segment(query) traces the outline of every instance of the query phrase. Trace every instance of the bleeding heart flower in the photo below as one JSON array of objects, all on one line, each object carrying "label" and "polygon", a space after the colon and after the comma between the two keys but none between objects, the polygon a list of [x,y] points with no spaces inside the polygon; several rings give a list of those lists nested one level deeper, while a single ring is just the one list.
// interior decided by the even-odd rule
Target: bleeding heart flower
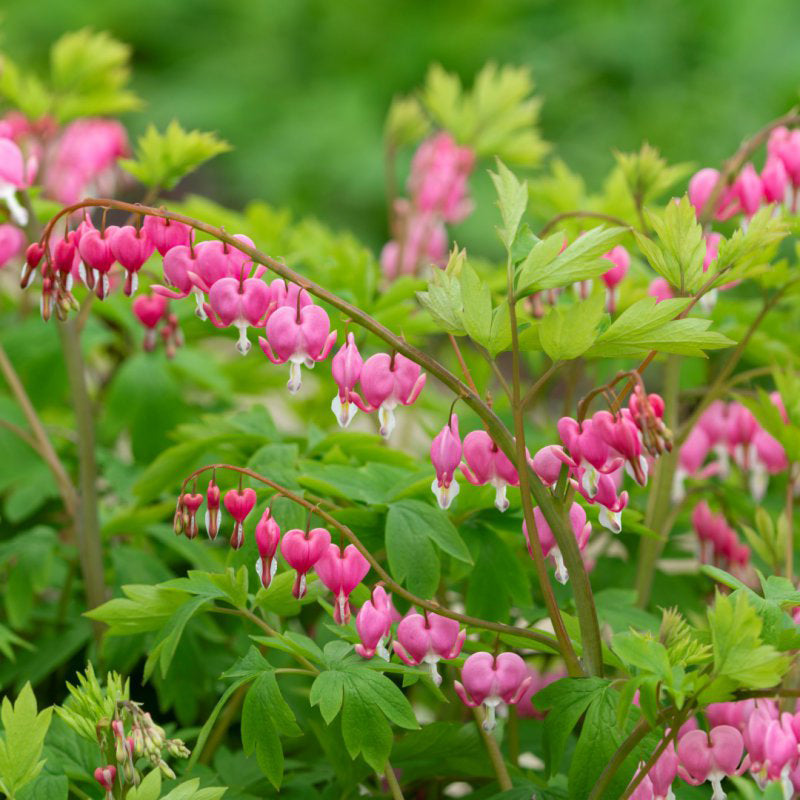
[{"label": "bleeding heart flower", "polygon": [[597,491],[594,497],[589,497],[583,488],[579,485],[578,489],[587,501],[591,504],[599,504],[601,507],[598,520],[603,527],[616,534],[622,530],[621,521],[621,512],[627,507],[629,494],[625,491],[618,495],[616,484],[612,476],[600,473],[598,480]]},{"label": "bleeding heart flower", "polygon": [[639,430],[629,417],[621,413],[616,416],[607,411],[597,411],[592,418],[592,428],[598,433],[605,443],[625,459],[626,471],[642,486],[647,485],[648,463],[642,451],[642,442]]},{"label": "bleeding heart flower", "polygon": [[292,591],[294,598],[301,599],[306,593],[306,575],[316,564],[325,553],[330,543],[330,533],[322,528],[315,528],[307,532],[300,529],[293,529],[286,532],[281,542],[281,553],[286,561],[297,573]]},{"label": "bleeding heart flower", "polygon": [[677,748],[677,754],[679,763],[678,772],[686,782],[696,786],[709,781],[713,788],[712,800],[725,800],[726,795],[720,784],[725,777],[738,774],[739,764],[742,758],[744,747],[742,736],[738,730],[728,725],[720,725],[707,732],[700,730],[690,731],[680,738]]},{"label": "bleeding heart flower", "polygon": [[767,203],[776,203],[781,204],[785,201],[788,187],[789,187],[789,177],[783,162],[778,156],[768,156],[761,174],[761,180],[764,197]]},{"label": "bleeding heart flower", "polygon": [[521,657],[515,653],[507,652],[494,656],[487,652],[477,652],[469,656],[462,667],[461,680],[454,683],[454,689],[464,704],[473,708],[483,703],[486,711],[486,718],[483,724],[484,730],[492,730],[495,726],[495,708],[502,703],[513,705],[518,702],[532,681],[525,663]]},{"label": "bleeding heart flower", "polygon": [[95,768],[94,777],[96,781],[102,788],[106,790],[106,796],[107,800],[113,799],[113,791],[116,778],[117,770],[114,765],[107,765],[109,766]]},{"label": "bleeding heart flower", "polygon": [[268,588],[277,569],[277,562],[275,555],[280,542],[281,532],[277,522],[271,513],[270,508],[266,508],[255,529],[255,539],[259,554],[259,558],[256,563],[256,570],[264,588]]},{"label": "bleeding heart flower", "polygon": [[416,401],[425,384],[426,374],[421,374],[419,365],[400,354],[377,353],[366,360],[361,370],[360,383],[364,399],[357,393],[352,392],[352,399],[361,410],[371,413],[377,410],[380,423],[380,433],[385,438],[389,437],[395,426],[394,410],[398,404],[411,405]]},{"label": "bleeding heart flower", "polygon": [[138,272],[155,250],[155,246],[143,230],[138,229],[131,225],[126,225],[118,229],[110,238],[111,250],[115,258],[127,272],[124,289],[125,295],[130,296],[136,291],[138,284]]},{"label": "bleeding heart flower", "polygon": [[[552,531],[539,507],[535,507],[534,512],[534,521],[543,556],[552,558],[555,568],[555,577],[560,583],[564,584],[568,581],[569,577],[563,558]],[[580,550],[584,550],[588,541],[591,531],[591,523],[587,522],[585,510],[577,503],[573,503],[569,513],[571,525]],[[532,546],[526,523],[523,521],[523,531],[531,558],[533,558]]]},{"label": "bleeding heart flower", "polygon": [[562,417],[557,424],[558,431],[564,445],[571,456],[573,468],[583,468],[581,484],[588,495],[593,496],[596,492],[599,472],[613,472],[622,464],[621,460],[611,458],[609,446],[596,427],[594,418],[585,420],[581,424],[569,417]]},{"label": "bleeding heart flower", "polygon": [[626,248],[621,245],[617,245],[610,251],[602,256],[614,265],[611,269],[601,275],[601,277],[607,288],[608,292],[608,312],[613,314],[616,308],[617,288],[618,284],[623,280],[629,269],[630,265],[630,256]]},{"label": "bleeding heart flower", "polygon": [[[192,293],[195,297],[196,306],[195,313],[202,321],[207,319],[203,305],[204,293],[195,283],[191,275],[196,275],[198,267],[197,260],[197,253],[194,247],[190,245],[177,245],[168,250],[163,259],[163,272],[168,286],[156,285],[151,286],[153,291],[171,299],[181,299]],[[177,291],[171,290],[169,286],[175,287]]]},{"label": "bleeding heart flower", "polygon": [[332,360],[332,375],[338,387],[338,393],[333,397],[331,408],[341,428],[347,428],[357,412],[357,406],[349,399],[360,377],[363,364],[363,360],[356,346],[353,333],[348,333],[346,342],[334,356]]},{"label": "bleeding heart flower", "polygon": [[133,313],[146,329],[144,344],[144,349],[149,352],[153,350],[156,342],[155,335],[155,330],[168,311],[169,300],[160,295],[139,295],[134,300],[132,304]]},{"label": "bleeding heart flower", "polygon": [[486,431],[478,430],[470,432],[465,438],[463,445],[463,455],[465,464],[461,465],[461,471],[469,482],[478,486],[490,484],[496,489],[495,506],[503,513],[510,505],[505,493],[508,485],[515,486],[519,485],[518,472],[512,463],[492,439]]},{"label": "bleeding heart flower", "polygon": [[251,488],[246,488],[242,490],[232,489],[224,495],[224,506],[234,520],[234,526],[230,540],[231,548],[240,549],[244,541],[243,526],[244,520],[252,510],[256,502],[256,492]]},{"label": "bleeding heart flower", "polygon": [[247,326],[261,327],[265,324],[270,301],[270,290],[267,284],[258,278],[240,279],[229,277],[215,281],[209,292],[209,302],[204,305],[204,310],[214,326],[220,328],[235,326],[240,331],[236,347],[243,356],[248,353],[251,345],[247,337]]},{"label": "bleeding heart flower", "polygon": [[336,339],[336,331],[330,332],[330,323],[327,313],[319,306],[312,305],[304,307],[294,308],[286,306],[277,309],[269,318],[266,325],[267,338],[259,337],[259,344],[272,363],[280,365],[290,361],[290,379],[287,385],[290,393],[296,393],[301,385],[301,363],[310,368],[327,357]]},{"label": "bleeding heart flower", "polygon": [[271,299],[270,313],[279,308],[286,306],[296,309],[298,307],[303,308],[307,306],[313,305],[313,300],[306,290],[294,283],[289,282],[282,278],[274,278],[270,285]]},{"label": "bleeding heart flower", "polygon": [[204,500],[204,496],[199,493],[184,493],[180,499],[180,504],[184,511],[184,532],[187,538],[192,539],[196,537],[198,532],[196,518],[196,514]]},{"label": "bleeding heart flower", "polygon": [[22,231],[14,225],[8,224],[0,224],[0,268],[4,266],[21,252],[25,243],[25,237]]},{"label": "bleeding heart flower", "polygon": [[16,191],[30,188],[35,178],[38,166],[38,161],[33,155],[25,162],[20,148],[10,138],[0,138],[0,199],[5,201],[13,221],[23,228],[28,222],[28,210],[20,204],[16,197]]},{"label": "bleeding heart flower", "polygon": [[447,509],[459,492],[459,486],[454,474],[461,461],[462,447],[458,429],[458,419],[456,414],[452,414],[449,424],[443,427],[431,443],[430,454],[436,473],[431,486],[433,492],[437,499],[439,506],[443,509]]},{"label": "bleeding heart flower", "polygon": [[393,620],[391,599],[382,586],[376,586],[373,590],[370,600],[363,604],[356,617],[356,629],[361,639],[355,646],[356,651],[363,659],[371,659],[376,653],[385,660],[389,662],[390,656],[387,646],[391,633],[391,628]]},{"label": "bleeding heart flower", "polygon": [[193,239],[193,230],[190,226],[183,223],[155,216],[147,215],[144,220],[142,227],[148,237],[153,243],[162,257],[172,248],[178,246],[188,246]]},{"label": "bleeding heart flower", "polygon": [[441,679],[436,666],[439,660],[456,658],[460,653],[466,637],[466,630],[460,630],[458,621],[426,611],[424,615],[414,612],[407,614],[399,623],[393,647],[395,654],[405,663],[410,666],[417,666],[423,663],[428,665],[432,679],[437,686],[441,684]]},{"label": "bleeding heart flower", "polygon": [[314,566],[315,570],[322,583],[335,594],[334,619],[337,624],[344,625],[348,624],[350,617],[349,595],[368,573],[370,568],[369,562],[355,546],[351,544],[343,549],[334,544],[330,543]]},{"label": "bleeding heart flower", "polygon": [[44,255],[44,249],[40,242],[33,242],[27,247],[20,283],[21,288],[24,289],[28,287],[34,274]]}]

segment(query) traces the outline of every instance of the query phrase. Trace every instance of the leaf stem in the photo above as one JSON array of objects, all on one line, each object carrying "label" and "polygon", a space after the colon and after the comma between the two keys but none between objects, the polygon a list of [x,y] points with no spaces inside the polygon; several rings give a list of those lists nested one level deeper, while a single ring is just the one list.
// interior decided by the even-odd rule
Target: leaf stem
[{"label": "leaf stem", "polygon": [[496,775],[499,787],[504,792],[512,789],[512,784],[505,761],[499,747],[497,741],[492,733],[484,729],[483,724],[485,716],[482,710],[477,707],[472,709],[476,725]]},{"label": "leaf stem", "polygon": [[384,772],[385,777],[393,800],[404,800],[402,790],[396,776],[394,769],[389,761],[387,760]]}]

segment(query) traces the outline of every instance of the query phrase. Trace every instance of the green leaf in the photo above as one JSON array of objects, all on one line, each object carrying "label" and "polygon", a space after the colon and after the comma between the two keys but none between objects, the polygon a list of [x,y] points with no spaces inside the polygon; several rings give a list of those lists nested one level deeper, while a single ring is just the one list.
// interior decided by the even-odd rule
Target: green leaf
[{"label": "green leaf", "polygon": [[148,681],[157,664],[162,678],[166,678],[177,648],[187,624],[193,616],[210,603],[207,597],[200,596],[192,598],[179,607],[160,631],[157,637],[156,642],[151,648],[143,670],[144,682]]},{"label": "green leaf", "polygon": [[493,358],[510,347],[512,340],[512,334],[510,322],[510,312],[507,304],[502,303],[493,310],[489,340],[486,346],[489,353]]},{"label": "green leaf", "polygon": [[52,714],[52,707],[37,713],[37,702],[30,683],[26,683],[20,692],[16,701],[13,705],[7,696],[3,698],[0,716],[2,720],[3,736],[0,740],[0,781],[11,798],[23,786],[36,778],[46,762],[40,760],[46,735],[49,728]]},{"label": "green leaf", "polygon": [[387,529],[390,525],[401,527],[419,529],[442,550],[458,560],[469,564],[473,563],[469,550],[447,514],[435,506],[421,500],[407,499],[390,504],[387,519]]},{"label": "green leaf", "polygon": [[608,228],[598,227],[584,233],[562,251],[564,240],[563,233],[557,233],[537,243],[520,265],[517,274],[517,294],[528,294],[540,290],[567,286],[580,281],[595,278],[610,269],[609,261],[600,257],[615,246],[628,230],[620,227]]},{"label": "green leaf", "polygon": [[342,715],[342,732],[347,749],[353,759],[360,753],[366,762],[377,772],[382,772],[390,753],[393,739],[391,727],[382,713],[378,713],[374,703],[362,696],[352,676],[348,673]]},{"label": "green leaf", "polygon": [[246,756],[255,752],[258,764],[275,788],[279,789],[283,778],[284,762],[283,751],[279,734],[290,736],[299,736],[303,733],[297,725],[294,715],[280,693],[274,673],[270,671],[261,674],[254,682],[248,691],[242,710],[241,731],[243,747]]},{"label": "green leaf", "polygon": [[527,182],[518,180],[512,172],[497,158],[497,173],[489,172],[498,197],[498,206],[500,210],[503,226],[498,229],[498,233],[507,250],[510,251],[518,232],[521,220],[527,206],[528,200]]},{"label": "green leaf", "polygon": [[463,305],[462,315],[463,327],[472,339],[482,345],[486,346],[490,339],[492,319],[492,303],[491,294],[488,284],[481,280],[473,268],[469,264],[465,264],[460,274],[461,294]]},{"label": "green leaf", "polygon": [[212,158],[231,149],[227,142],[218,138],[214,133],[184,130],[177,121],[173,120],[167,127],[165,133],[160,133],[152,124],[137,141],[135,159],[125,159],[120,161],[120,165],[145,185],[165,189],[171,189],[184,177]]},{"label": "green leaf", "polygon": [[368,703],[373,703],[375,708],[380,710],[391,722],[403,728],[412,730],[420,728],[408,699],[392,681],[381,673],[364,667],[348,671],[348,678],[355,686],[363,699]]},{"label": "green leaf", "polygon": [[681,292],[695,292],[703,283],[703,272],[702,268],[706,247],[701,227],[697,220],[696,213],[686,195],[678,202],[668,202],[662,218],[650,213],[649,220],[658,238],[658,244],[636,231],[637,243],[654,270]]},{"label": "green leaf", "polygon": [[142,102],[135,94],[125,89],[130,77],[129,61],[131,50],[130,46],[116,40],[105,32],[94,33],[89,28],[65,34],[52,46],[50,55],[52,84],[54,91],[54,109],[59,121],[65,122],[80,116],[113,115],[139,108]]},{"label": "green leaf", "polygon": [[319,705],[320,712],[326,723],[330,724],[340,711],[343,702],[346,679],[344,672],[336,670],[323,671],[316,677],[312,685],[310,695],[310,702],[312,706]]},{"label": "green leaf", "polygon": [[40,80],[34,75],[23,71],[10,59],[4,55],[0,55],[0,97],[14,107],[18,109],[30,118],[37,119],[46,113],[52,102],[51,94]]},{"label": "green leaf", "polygon": [[599,325],[605,313],[605,293],[597,292],[587,299],[571,307],[565,308],[560,305],[553,306],[539,325],[539,336],[542,348],[553,361],[576,359],[589,349],[597,338]]},{"label": "green leaf", "polygon": [[158,800],[161,795],[161,773],[160,769],[153,769],[144,778],[138,786],[131,787],[126,796],[126,800]]},{"label": "green leaf", "polygon": [[384,134],[387,141],[395,149],[418,141],[426,135],[430,128],[430,122],[426,117],[418,99],[411,96],[395,96],[392,101],[387,116],[384,130]]},{"label": "green leaf", "polygon": [[671,667],[667,651],[663,644],[651,636],[633,632],[624,632],[613,635],[612,648],[614,652],[626,666],[635,668],[641,671],[652,673],[668,681],[671,677]]},{"label": "green leaf", "polygon": [[549,710],[544,722],[544,735],[543,739],[544,755],[547,768],[547,775],[552,775],[559,771],[568,738],[587,708],[597,696],[603,694],[610,682],[599,678],[564,678],[549,685],[535,695],[533,701],[536,708],[543,711]]},{"label": "green leaf", "polygon": [[417,292],[417,297],[419,301],[429,312],[436,323],[446,332],[461,336],[465,333],[463,323],[463,302],[461,294],[461,283],[459,278],[466,261],[466,252],[454,247],[444,270],[434,270],[426,292]]}]

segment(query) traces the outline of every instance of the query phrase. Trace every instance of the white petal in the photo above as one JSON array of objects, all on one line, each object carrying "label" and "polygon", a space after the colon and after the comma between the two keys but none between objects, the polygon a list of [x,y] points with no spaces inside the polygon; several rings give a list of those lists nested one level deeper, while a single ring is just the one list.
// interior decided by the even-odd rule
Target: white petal
[{"label": "white petal", "polygon": [[613,533],[618,534],[621,530],[621,512],[612,512],[602,506],[599,513],[599,521],[601,525]]},{"label": "white petal", "polygon": [[495,485],[496,490],[495,505],[500,512],[504,512],[508,509],[510,504],[506,496],[507,484],[503,483],[499,483]]},{"label": "white petal", "polygon": [[287,388],[291,394],[296,394],[301,387],[302,380],[301,367],[299,363],[292,361],[290,364],[290,378],[287,384]]},{"label": "white petal", "polygon": [[395,427],[395,416],[393,407],[388,407],[383,403],[378,410],[378,416],[380,424],[380,434],[384,439],[388,439],[391,435]]}]

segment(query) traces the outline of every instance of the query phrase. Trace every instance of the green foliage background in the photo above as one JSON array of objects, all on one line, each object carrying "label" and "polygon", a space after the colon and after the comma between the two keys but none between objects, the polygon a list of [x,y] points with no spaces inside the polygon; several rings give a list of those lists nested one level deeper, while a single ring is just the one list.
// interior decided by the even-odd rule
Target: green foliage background
[{"label": "green foliage background", "polygon": [[[290,0],[5,0],[0,11],[0,45],[23,64],[41,61],[61,32],[90,25],[133,45],[134,88],[149,104],[144,114],[125,120],[137,135],[148,119],[162,128],[174,116],[188,128],[216,130],[236,147],[233,153],[215,160],[191,186],[233,207],[257,197],[353,230],[376,247],[386,238],[381,128],[392,95],[418,87],[430,62],[438,61],[468,82],[487,60],[531,65],[543,100],[542,132],[572,168],[596,183],[612,164],[612,148],[631,152],[647,139],[671,162],[698,159],[717,165],[743,137],[796,103],[800,71],[800,48],[796,47],[800,5],[794,0],[570,0],[563,2],[520,0],[401,0]],[[491,234],[491,201],[455,236],[468,243],[477,236],[483,245]],[[489,181],[484,177],[484,197],[490,197]]]}]

